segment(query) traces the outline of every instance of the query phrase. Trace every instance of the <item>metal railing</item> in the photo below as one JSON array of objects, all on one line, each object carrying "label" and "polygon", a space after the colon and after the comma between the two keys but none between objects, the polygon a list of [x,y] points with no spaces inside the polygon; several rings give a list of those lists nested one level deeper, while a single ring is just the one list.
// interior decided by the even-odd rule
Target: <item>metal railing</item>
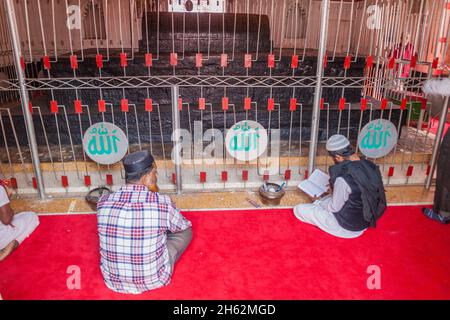
[{"label": "metal railing", "polygon": [[[163,173],[160,178],[163,189],[173,191],[253,188],[266,179],[286,180],[291,188],[317,167],[325,169],[331,164],[323,151],[323,142],[334,133],[342,133],[354,142],[364,124],[375,119],[392,120],[401,134],[399,143],[390,155],[377,160],[387,184],[422,184],[434,172],[428,163],[438,149],[432,145],[441,138],[432,126],[431,105],[421,91],[422,84],[431,77],[448,76],[448,47],[450,10],[444,1],[320,1],[285,0],[237,1],[226,5],[228,16],[207,14],[167,12],[167,1],[129,0],[79,1],[80,23],[77,30],[77,5],[69,5],[67,1],[39,1],[6,1],[1,11],[10,27],[2,29],[0,44],[8,44],[0,49],[9,55],[7,68],[15,67],[6,78],[0,78],[0,98],[7,95],[15,98],[7,102],[16,102],[20,94],[22,108],[1,106],[2,140],[1,173],[4,178],[13,178],[20,193],[39,191],[41,198],[47,193],[82,192],[97,185],[109,184],[116,187],[124,183],[121,166],[100,166],[89,160],[80,143],[87,128],[96,121],[109,121],[124,129],[130,142],[130,151],[148,148],[157,158]],[[258,121],[267,129],[280,129],[281,139],[278,175],[268,177],[266,173],[267,159],[263,158],[253,163],[230,161],[224,151],[214,158],[212,166],[207,164],[205,154],[197,154],[192,150],[188,161],[177,167],[171,161],[173,145],[180,137],[172,137],[173,128],[186,129],[192,136],[196,125],[201,128],[200,142],[204,148],[225,133],[233,124],[245,119]],[[265,13],[270,25],[268,52],[263,51],[263,18]],[[186,34],[186,18],[188,14],[195,16],[197,34]],[[171,35],[168,53],[160,36],[166,31]],[[187,41],[194,41],[195,52],[186,52]],[[251,14],[258,14],[256,26],[249,26]],[[218,48],[210,47],[215,38],[223,40]],[[236,39],[238,32],[244,38],[243,50]],[[149,26],[155,27],[156,37],[150,39]],[[169,30],[163,30],[163,19],[168,18]],[[245,29],[237,30],[239,18]],[[69,29],[67,20],[75,24]],[[82,31],[87,24],[90,32]]]}]

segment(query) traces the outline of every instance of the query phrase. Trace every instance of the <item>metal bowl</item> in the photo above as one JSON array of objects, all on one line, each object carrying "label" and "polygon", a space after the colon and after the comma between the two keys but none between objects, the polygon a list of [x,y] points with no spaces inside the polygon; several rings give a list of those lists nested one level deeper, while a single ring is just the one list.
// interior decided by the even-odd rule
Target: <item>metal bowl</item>
[{"label": "metal bowl", "polygon": [[92,190],[86,195],[85,199],[93,211],[97,211],[97,204],[99,200],[102,196],[111,194],[112,192],[109,188],[105,187],[99,187]]},{"label": "metal bowl", "polygon": [[259,193],[261,198],[262,203],[266,204],[267,205],[279,205],[282,198],[285,194],[285,190],[286,189],[282,188],[278,191],[277,191],[280,187],[281,186],[275,183],[268,183],[270,182],[266,183],[267,189],[265,189],[263,184],[259,189]]}]

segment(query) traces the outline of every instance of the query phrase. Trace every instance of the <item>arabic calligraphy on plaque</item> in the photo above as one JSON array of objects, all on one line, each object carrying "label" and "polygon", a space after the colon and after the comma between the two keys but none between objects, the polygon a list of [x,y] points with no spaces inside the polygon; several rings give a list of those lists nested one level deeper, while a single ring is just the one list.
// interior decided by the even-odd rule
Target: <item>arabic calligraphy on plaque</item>
[{"label": "arabic calligraphy on plaque", "polygon": [[267,131],[258,123],[254,121],[246,120],[237,123],[231,127],[226,136],[226,148],[230,155],[239,160],[246,161],[250,161],[259,157],[267,149]]},{"label": "arabic calligraphy on plaque", "polygon": [[393,149],[397,143],[398,139],[398,133],[396,128],[390,121],[383,119],[378,119],[370,122],[362,129],[359,135],[358,141],[358,145],[362,153],[366,156],[370,158],[378,158],[383,157],[390,153]]},{"label": "arabic calligraphy on plaque", "polygon": [[128,150],[128,141],[122,130],[114,124],[106,122],[101,122],[91,126],[86,132],[84,136],[83,143],[84,149],[87,155],[93,160],[101,164],[112,164],[121,160]]}]

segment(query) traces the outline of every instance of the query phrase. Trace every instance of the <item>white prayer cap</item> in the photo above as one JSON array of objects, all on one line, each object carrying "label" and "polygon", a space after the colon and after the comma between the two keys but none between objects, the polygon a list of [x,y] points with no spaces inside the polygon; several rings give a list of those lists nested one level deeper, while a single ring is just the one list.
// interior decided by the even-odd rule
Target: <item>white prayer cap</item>
[{"label": "white prayer cap", "polygon": [[342,150],[350,145],[350,143],[348,139],[344,136],[339,134],[335,134],[329,138],[326,144],[326,150],[330,152]]}]

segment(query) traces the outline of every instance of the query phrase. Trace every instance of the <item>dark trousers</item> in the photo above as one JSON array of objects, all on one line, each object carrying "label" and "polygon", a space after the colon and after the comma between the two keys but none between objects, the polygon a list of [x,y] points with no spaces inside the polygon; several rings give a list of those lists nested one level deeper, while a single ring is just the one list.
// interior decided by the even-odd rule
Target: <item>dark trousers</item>
[{"label": "dark trousers", "polygon": [[192,228],[190,227],[182,231],[174,233],[169,232],[167,235],[167,247],[169,252],[169,256],[173,266],[178,260],[189,244],[192,238]]},{"label": "dark trousers", "polygon": [[450,215],[450,130],[448,130],[441,144],[437,164],[437,171],[436,188],[434,202],[434,211],[441,214],[441,215],[448,216]]}]

